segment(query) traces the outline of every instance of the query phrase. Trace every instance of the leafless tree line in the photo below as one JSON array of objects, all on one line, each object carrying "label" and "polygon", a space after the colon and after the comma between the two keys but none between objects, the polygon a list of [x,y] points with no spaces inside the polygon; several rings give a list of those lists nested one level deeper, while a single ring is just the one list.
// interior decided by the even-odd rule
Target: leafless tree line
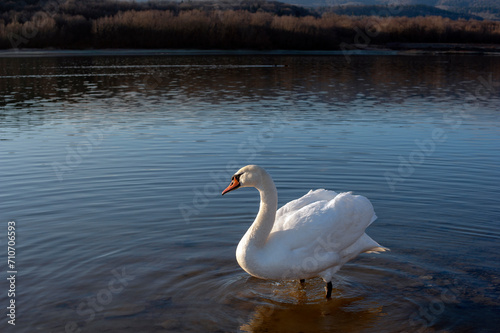
[{"label": "leafless tree line", "polygon": [[500,21],[455,20],[434,16],[409,18],[405,17],[379,17],[373,16],[355,17],[326,13],[320,16],[306,16],[278,15],[272,12],[224,9],[159,10],[155,9],[141,10],[133,9],[98,17],[86,17],[80,14],[36,12],[30,18],[14,17],[8,22],[0,18],[0,49],[15,48],[160,48],[275,49],[336,50],[344,43],[354,44],[363,36],[368,36],[372,45],[382,45],[390,42],[413,43],[500,43]]}]

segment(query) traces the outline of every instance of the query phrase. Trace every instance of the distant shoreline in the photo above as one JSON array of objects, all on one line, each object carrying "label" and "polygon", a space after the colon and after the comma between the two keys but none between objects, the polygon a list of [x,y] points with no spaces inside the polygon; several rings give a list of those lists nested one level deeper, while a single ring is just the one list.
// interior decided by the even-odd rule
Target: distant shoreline
[{"label": "distant shoreline", "polygon": [[267,55],[282,56],[309,55],[313,56],[352,55],[444,55],[448,54],[461,55],[500,55],[500,45],[494,44],[467,44],[445,43],[389,43],[386,45],[359,45],[347,50],[261,50],[243,49],[235,50],[213,49],[130,49],[125,48],[107,49],[87,49],[75,50],[46,48],[48,49],[28,49],[30,48],[0,50],[0,58],[19,57],[46,57],[69,56],[183,56],[190,55],[194,56],[199,55],[239,55],[243,56],[248,55]]},{"label": "distant shoreline", "polygon": [[393,42],[386,45],[389,49],[402,51],[405,53],[427,53],[441,54],[445,53],[454,54],[500,54],[500,45],[496,44],[478,44],[444,43],[403,43]]}]

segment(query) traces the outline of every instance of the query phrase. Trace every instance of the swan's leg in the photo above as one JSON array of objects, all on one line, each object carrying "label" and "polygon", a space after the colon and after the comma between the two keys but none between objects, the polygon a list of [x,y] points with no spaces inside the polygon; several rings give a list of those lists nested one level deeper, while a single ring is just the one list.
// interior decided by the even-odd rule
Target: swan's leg
[{"label": "swan's leg", "polygon": [[331,298],[332,288],[332,283],[331,281],[327,283],[326,288],[326,298],[329,299]]},{"label": "swan's leg", "polygon": [[305,283],[305,279],[300,279],[300,284],[304,284]]}]

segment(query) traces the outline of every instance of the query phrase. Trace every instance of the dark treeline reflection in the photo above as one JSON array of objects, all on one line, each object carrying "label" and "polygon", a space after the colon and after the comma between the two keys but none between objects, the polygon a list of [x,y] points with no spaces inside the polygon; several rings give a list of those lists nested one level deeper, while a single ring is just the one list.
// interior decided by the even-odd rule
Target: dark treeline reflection
[{"label": "dark treeline reflection", "polygon": [[220,3],[138,3],[107,1],[66,1],[52,2],[32,1],[32,5],[21,8],[10,2],[0,2],[0,48],[44,48],[48,47],[65,48],[131,48],[268,49],[317,49],[326,50],[345,49],[354,44],[383,44],[391,42],[418,43],[500,43],[500,22],[472,20],[453,20],[437,16],[419,17],[382,17],[382,12],[373,16],[354,17],[329,13],[312,13],[300,7],[262,1],[245,1],[232,5]]},{"label": "dark treeline reflection", "polygon": [[[399,103],[409,98],[417,98],[421,96],[434,96],[439,100],[441,91],[446,91],[445,99],[451,94],[464,99],[474,94],[479,83],[478,73],[500,73],[500,63],[495,57],[481,56],[452,56],[440,57],[418,56],[351,56],[338,56],[209,56],[83,57],[0,58],[0,103],[2,116],[15,117],[23,112],[34,112],[41,119],[48,116],[53,112],[64,112],[69,117],[80,117],[84,113],[92,113],[92,108],[81,110],[82,105],[101,105],[110,114],[117,109],[128,110],[131,103],[144,103],[149,107],[135,108],[145,112],[154,104],[169,110],[185,105],[192,106],[176,112],[198,112],[205,105],[232,104],[236,107],[244,109],[241,100],[275,100],[277,96],[284,96],[294,104],[310,100],[326,103],[326,110],[334,110],[361,98],[370,103]],[[484,77],[482,81],[497,80],[497,78]],[[81,105],[75,110],[71,105]]]}]

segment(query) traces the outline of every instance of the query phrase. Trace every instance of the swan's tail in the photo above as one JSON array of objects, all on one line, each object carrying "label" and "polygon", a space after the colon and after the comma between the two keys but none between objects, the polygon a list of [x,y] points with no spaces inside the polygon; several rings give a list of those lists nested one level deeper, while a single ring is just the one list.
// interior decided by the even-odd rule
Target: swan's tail
[{"label": "swan's tail", "polygon": [[365,251],[365,253],[374,253],[378,254],[382,252],[389,251],[390,251],[390,249],[382,246],[378,246],[378,247],[373,248],[369,250]]},{"label": "swan's tail", "polygon": [[390,251],[390,249],[386,247],[382,246],[375,241],[365,233],[363,236],[364,237],[365,237],[367,241],[366,240],[367,245],[366,250],[362,252],[369,253],[376,253],[378,254],[382,252],[389,251]]}]

